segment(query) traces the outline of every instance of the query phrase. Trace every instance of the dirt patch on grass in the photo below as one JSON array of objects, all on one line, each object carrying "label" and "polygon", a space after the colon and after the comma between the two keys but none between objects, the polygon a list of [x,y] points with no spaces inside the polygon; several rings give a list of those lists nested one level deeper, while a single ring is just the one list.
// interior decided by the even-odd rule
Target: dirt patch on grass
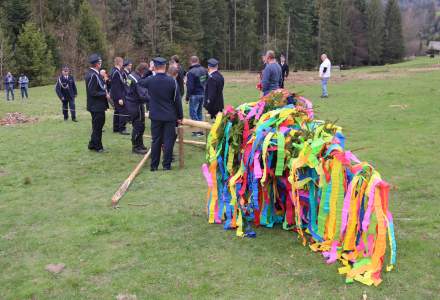
[{"label": "dirt patch on grass", "polygon": [[1,119],[0,120],[0,126],[10,126],[18,124],[30,123],[34,123],[38,121],[38,118],[30,117],[27,116],[22,113],[18,112],[14,112],[10,113],[6,113],[5,117]]}]

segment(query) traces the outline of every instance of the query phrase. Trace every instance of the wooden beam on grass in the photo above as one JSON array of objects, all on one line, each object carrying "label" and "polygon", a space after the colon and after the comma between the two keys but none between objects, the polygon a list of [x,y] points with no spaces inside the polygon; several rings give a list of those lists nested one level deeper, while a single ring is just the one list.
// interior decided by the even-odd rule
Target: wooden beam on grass
[{"label": "wooden beam on grass", "polygon": [[132,182],[138,174],[147,161],[151,154],[151,149],[149,149],[142,159],[131,173],[129,176],[119,188],[113,196],[112,199],[112,205],[114,209],[118,204],[120,200],[126,192]]}]

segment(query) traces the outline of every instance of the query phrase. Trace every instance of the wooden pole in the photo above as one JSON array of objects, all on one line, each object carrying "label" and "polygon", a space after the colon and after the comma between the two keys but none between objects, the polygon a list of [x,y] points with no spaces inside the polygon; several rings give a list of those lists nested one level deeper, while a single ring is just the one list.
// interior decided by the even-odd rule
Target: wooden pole
[{"label": "wooden pole", "polygon": [[182,121],[182,125],[190,126],[199,128],[204,129],[211,129],[211,124],[207,122],[191,120],[192,119],[183,119]]},{"label": "wooden pole", "polygon": [[178,134],[179,140],[178,138],[179,148],[179,168],[182,169],[184,168],[184,130],[182,126],[179,126],[178,129]]},{"label": "wooden pole", "polygon": [[135,178],[138,174],[150,156],[151,154],[151,149],[149,149],[149,150],[129,176],[119,188],[113,196],[112,199],[112,205],[114,209],[118,204],[120,200],[128,189],[130,185]]}]

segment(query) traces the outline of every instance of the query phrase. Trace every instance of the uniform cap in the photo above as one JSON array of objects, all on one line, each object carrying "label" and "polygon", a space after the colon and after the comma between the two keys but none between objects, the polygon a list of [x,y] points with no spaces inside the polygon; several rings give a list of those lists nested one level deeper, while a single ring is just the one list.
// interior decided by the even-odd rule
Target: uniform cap
[{"label": "uniform cap", "polygon": [[155,66],[162,66],[166,64],[167,60],[161,57],[155,57],[157,58],[153,58],[153,62]]},{"label": "uniform cap", "polygon": [[219,62],[217,59],[213,58],[209,59],[207,62],[209,67],[214,67],[218,66]]},{"label": "uniform cap", "polygon": [[95,64],[102,60],[99,54],[93,53],[95,54],[92,54],[90,55],[88,60],[90,64]]}]

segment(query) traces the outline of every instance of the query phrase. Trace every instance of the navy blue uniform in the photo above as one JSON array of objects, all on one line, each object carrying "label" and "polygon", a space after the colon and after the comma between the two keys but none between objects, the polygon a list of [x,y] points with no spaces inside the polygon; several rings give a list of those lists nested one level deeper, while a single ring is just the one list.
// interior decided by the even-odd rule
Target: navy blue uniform
[{"label": "navy blue uniform", "polygon": [[131,122],[133,127],[132,134],[132,142],[133,150],[138,149],[144,149],[145,147],[143,143],[143,136],[145,129],[145,105],[148,99],[147,96],[147,89],[140,85],[141,76],[135,72],[128,75],[127,82],[128,88],[126,96],[126,107],[130,117]]},{"label": "navy blue uniform", "polygon": [[62,108],[64,120],[68,120],[68,112],[70,108],[71,116],[72,120],[76,120],[75,103],[75,99],[77,95],[77,90],[75,82],[73,76],[65,76],[61,75],[58,79],[55,88],[56,93],[62,103]]},{"label": "navy blue uniform", "polygon": [[102,129],[105,123],[105,112],[108,108],[108,102],[106,96],[106,87],[103,79],[97,70],[90,68],[87,72],[85,76],[85,80],[87,97],[87,110],[91,113],[92,119],[92,132],[90,141],[88,147],[90,150],[94,150],[98,151],[103,149],[102,140]]},{"label": "navy blue uniform", "polygon": [[281,68],[282,72],[282,75],[280,84],[280,88],[284,88],[284,83],[286,78],[288,78],[289,72],[289,65],[288,67],[287,63],[282,64],[280,63]]},{"label": "navy blue uniform", "polygon": [[212,119],[216,117],[217,113],[222,111],[224,107],[223,91],[224,85],[224,78],[219,71],[215,71],[209,75],[206,85],[205,94],[205,99],[204,106],[210,115]]},{"label": "navy blue uniform", "polygon": [[113,119],[113,132],[124,132],[126,129],[126,125],[128,118],[128,113],[125,107],[125,105],[121,105],[117,102],[122,99],[125,103],[125,96],[127,87],[126,84],[126,76],[125,71],[117,69],[115,66],[111,71],[110,75],[111,87],[110,91],[110,95],[114,103],[115,109]]},{"label": "navy blue uniform", "polygon": [[165,170],[171,167],[173,149],[176,135],[175,134],[176,121],[183,118],[183,113],[180,93],[178,85],[175,79],[163,73],[157,73],[157,74],[141,80],[139,84],[143,87],[147,89],[148,94],[149,116],[151,120],[151,132],[152,136],[151,155],[151,169],[154,170],[159,167],[161,148],[163,144],[164,153],[163,166]]}]

